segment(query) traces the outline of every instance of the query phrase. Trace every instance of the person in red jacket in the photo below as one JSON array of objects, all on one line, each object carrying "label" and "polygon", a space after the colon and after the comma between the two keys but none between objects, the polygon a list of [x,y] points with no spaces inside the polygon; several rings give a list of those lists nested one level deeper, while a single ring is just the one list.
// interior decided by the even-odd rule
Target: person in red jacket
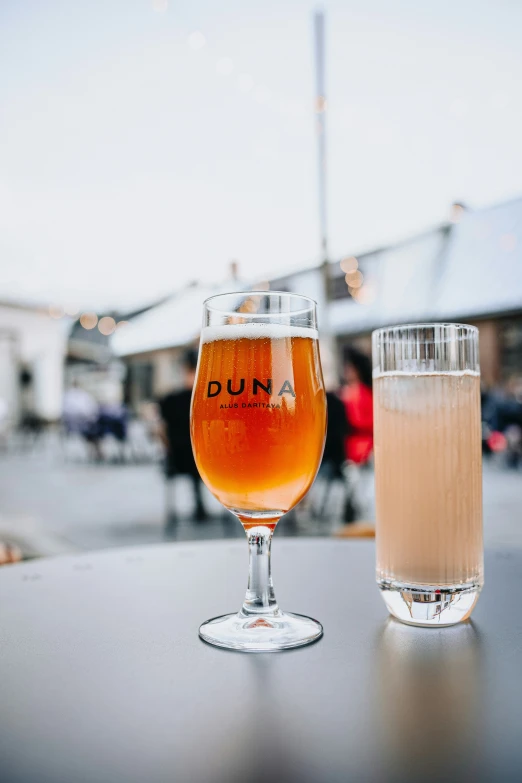
[{"label": "person in red jacket", "polygon": [[345,456],[348,461],[360,465],[367,463],[371,455],[373,447],[373,408],[372,385],[372,370],[370,358],[353,347],[345,349],[344,358],[344,384],[341,391],[341,398],[344,404],[349,427],[349,431],[345,439]]},{"label": "person in red jacket", "polygon": [[344,383],[340,395],[345,408],[348,430],[344,443],[346,463],[343,472],[345,476],[346,497],[344,507],[343,518],[346,523],[352,523],[360,517],[361,505],[358,495],[358,484],[359,468],[367,464],[370,458],[373,447],[373,409],[372,386],[372,370],[370,358],[351,346],[344,352]]}]

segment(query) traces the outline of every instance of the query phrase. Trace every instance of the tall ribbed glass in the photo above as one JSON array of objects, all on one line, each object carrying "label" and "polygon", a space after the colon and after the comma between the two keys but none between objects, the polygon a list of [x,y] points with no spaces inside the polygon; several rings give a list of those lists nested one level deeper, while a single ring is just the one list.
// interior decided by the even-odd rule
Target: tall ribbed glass
[{"label": "tall ribbed glass", "polygon": [[374,441],[375,447],[377,580],[389,611],[403,622],[419,625],[451,625],[469,617],[483,584],[482,501],[480,379],[478,356],[478,330],[474,327],[456,324],[419,324],[380,329],[373,333],[374,399]]}]

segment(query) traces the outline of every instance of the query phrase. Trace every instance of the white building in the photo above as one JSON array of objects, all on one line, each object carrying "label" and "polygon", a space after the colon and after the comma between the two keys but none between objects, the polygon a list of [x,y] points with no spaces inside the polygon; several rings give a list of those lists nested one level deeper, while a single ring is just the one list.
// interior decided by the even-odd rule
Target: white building
[{"label": "white building", "polygon": [[486,385],[494,385],[515,375],[522,376],[522,198],[475,211],[460,208],[457,213],[458,222],[445,224],[393,245],[358,254],[356,260],[364,281],[359,302],[351,295],[339,261],[328,263],[328,285],[324,285],[324,271],[320,267],[288,275],[271,282],[271,288],[278,288],[310,295],[319,301],[319,327],[324,326],[337,343],[337,356],[341,355],[343,346],[349,343],[369,353],[371,349],[371,331],[382,326],[404,323],[457,321],[475,325],[479,328],[481,373]]},{"label": "white building", "polygon": [[[371,349],[371,331],[381,326],[403,323],[457,321],[474,324],[479,328],[481,369],[485,384],[492,385],[522,373],[522,198],[478,211],[458,210],[458,222],[445,224],[396,244],[356,255],[358,268],[363,277],[362,295],[354,298],[350,293],[339,261],[294,272],[270,281],[270,289],[304,294],[317,301],[323,363],[330,378],[339,368],[343,346],[350,343],[369,353]],[[185,346],[197,344],[201,323],[202,300],[219,290],[196,286],[185,290],[132,320],[130,327],[114,334],[112,346],[117,355],[123,358],[129,369],[128,398],[131,403],[164,394],[181,381],[179,358]],[[234,285],[235,290],[245,290],[245,286]]]},{"label": "white building", "polygon": [[11,422],[17,423],[23,413],[31,413],[43,419],[51,421],[61,417],[63,385],[63,368],[66,349],[68,326],[66,322],[51,319],[45,308],[8,301],[0,301],[0,399],[7,408],[7,414]]},{"label": "white building", "polygon": [[481,373],[486,384],[491,385],[522,373],[522,198],[480,210],[461,210],[456,223],[446,224],[395,245],[358,255],[359,268],[364,277],[365,296],[361,305],[351,297],[339,262],[330,266],[331,287],[329,309],[329,322],[332,330],[338,337],[339,344],[358,341],[361,347],[370,350],[370,335],[372,330],[381,326],[419,322],[463,322],[475,325],[479,328]]},{"label": "white building", "polygon": [[221,287],[193,285],[179,291],[168,299],[131,319],[128,325],[118,330],[112,335],[110,345],[114,354],[124,360],[127,370],[125,401],[135,410],[141,402],[159,398],[182,384],[183,379],[182,356],[185,349],[189,346],[197,347],[202,324],[203,303],[206,298],[225,290],[241,289],[242,285],[236,282]]}]

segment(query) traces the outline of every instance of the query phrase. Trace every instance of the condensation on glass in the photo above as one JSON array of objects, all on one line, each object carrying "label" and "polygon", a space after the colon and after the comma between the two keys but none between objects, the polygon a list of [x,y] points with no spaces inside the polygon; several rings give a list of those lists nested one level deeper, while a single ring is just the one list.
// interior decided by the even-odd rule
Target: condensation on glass
[{"label": "condensation on glass", "polygon": [[475,327],[457,324],[418,324],[379,329],[373,335],[373,347],[376,509],[377,580],[386,604],[391,613],[404,622],[420,625],[450,625],[468,618],[483,586],[482,494],[481,449],[480,378],[478,351],[478,332]]}]

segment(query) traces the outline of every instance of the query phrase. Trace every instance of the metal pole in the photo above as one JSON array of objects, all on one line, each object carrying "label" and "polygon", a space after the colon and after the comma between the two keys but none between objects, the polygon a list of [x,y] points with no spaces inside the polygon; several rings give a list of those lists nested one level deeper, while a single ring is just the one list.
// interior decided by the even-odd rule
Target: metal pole
[{"label": "metal pole", "polygon": [[327,213],[326,178],[326,111],[327,107],[325,83],[325,16],[323,10],[317,10],[314,15],[315,73],[316,78],[314,110],[315,114],[318,162],[318,198],[321,253],[322,262],[321,267],[321,278],[324,305],[320,313],[321,341],[321,350],[325,377],[334,378],[337,374],[337,361],[335,341],[334,337],[331,333],[328,316],[330,293],[330,274],[328,256]]},{"label": "metal pole", "polygon": [[327,260],[328,254],[327,227],[326,186],[326,107],[327,109],[325,90],[325,42],[324,38],[325,24],[324,11],[316,11],[314,17],[315,61],[316,69],[316,86],[315,105],[318,158],[318,182],[319,212],[321,247],[323,260]]}]

